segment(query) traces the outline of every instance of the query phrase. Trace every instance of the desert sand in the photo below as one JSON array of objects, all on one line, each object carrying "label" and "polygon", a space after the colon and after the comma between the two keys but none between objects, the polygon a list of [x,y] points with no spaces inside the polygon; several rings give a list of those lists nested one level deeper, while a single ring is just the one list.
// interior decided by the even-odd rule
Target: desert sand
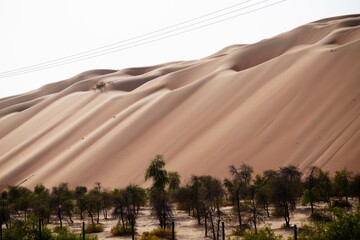
[{"label": "desert sand", "polygon": [[[243,162],[252,165],[257,173],[291,164],[304,171],[310,166],[315,165],[331,172],[344,168],[354,171],[360,170],[360,14],[326,19],[310,23],[285,33],[253,44],[230,46],[206,58],[191,61],[173,62],[155,66],[113,70],[92,70],[63,81],[53,83],[31,92],[0,99],[0,189],[23,182],[24,186],[32,187],[40,182],[49,187],[66,181],[72,186],[81,185],[92,186],[96,180],[106,187],[121,187],[132,183],[144,186],[144,172],[152,158],[157,154],[165,155],[167,169],[179,172],[184,182],[193,174],[209,174],[222,179],[229,176],[228,169],[229,164],[239,165]],[[103,82],[107,85],[97,90],[96,85]]]}]

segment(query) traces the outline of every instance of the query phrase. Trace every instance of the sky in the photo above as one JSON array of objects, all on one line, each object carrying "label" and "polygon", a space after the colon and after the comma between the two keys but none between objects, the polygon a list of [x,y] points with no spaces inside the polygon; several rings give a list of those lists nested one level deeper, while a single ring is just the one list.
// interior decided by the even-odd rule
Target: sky
[{"label": "sky", "polygon": [[120,69],[153,65],[167,62],[198,59],[205,57],[233,44],[250,44],[285,32],[312,21],[334,16],[360,13],[360,0],[197,0],[151,0],[0,0],[0,98],[33,90],[49,83],[66,79],[85,71],[93,69]]}]

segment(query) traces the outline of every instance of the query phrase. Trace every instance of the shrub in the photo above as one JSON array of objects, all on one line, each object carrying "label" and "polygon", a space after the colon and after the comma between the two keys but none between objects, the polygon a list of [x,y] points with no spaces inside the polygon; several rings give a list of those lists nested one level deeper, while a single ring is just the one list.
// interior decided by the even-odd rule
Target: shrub
[{"label": "shrub", "polygon": [[[24,222],[22,221],[17,221],[12,227],[8,229],[4,229],[3,235],[3,239],[5,240],[22,239],[30,240],[34,240],[38,239],[38,230],[37,226],[38,226],[35,222],[30,219],[30,220]],[[45,227],[46,228],[42,228],[42,238],[50,240],[54,239],[51,233],[51,230]]]},{"label": "shrub", "polygon": [[332,207],[335,208],[351,209],[352,207],[352,206],[348,201],[340,200],[336,200],[334,201],[333,202]]},{"label": "shrub", "polygon": [[85,230],[86,233],[97,233],[102,232],[104,231],[103,226],[104,225],[100,224],[90,223],[92,224],[87,224]]},{"label": "shrub", "polygon": [[245,232],[243,236],[243,240],[280,240],[282,239],[282,235],[276,236],[274,232],[270,227],[266,226],[266,227],[260,229],[257,234],[256,234],[252,232]]},{"label": "shrub", "polygon": [[[166,239],[171,240],[172,238],[172,230],[167,228],[165,229],[159,228],[154,230],[150,232],[143,232],[143,233],[140,240],[153,240]],[[175,238],[176,240],[176,235]]]},{"label": "shrub", "polygon": [[326,212],[321,212],[317,211],[312,214],[311,213],[310,219],[315,222],[330,222],[332,219],[330,215],[325,213]]},{"label": "shrub", "polygon": [[[71,232],[68,227],[60,227],[58,226],[54,228],[53,231],[55,233],[51,239],[58,240],[82,240],[82,238],[80,234],[76,234]],[[85,236],[85,239],[88,240],[96,240],[98,239],[97,236]],[[42,239],[44,239],[48,240],[49,239],[42,236]]]},{"label": "shrub", "polygon": [[[118,223],[113,227],[111,229],[111,234],[114,236],[122,236],[131,235],[132,233],[132,228],[128,226],[123,226],[122,224]],[[134,231],[136,232],[136,228]]]},{"label": "shrub", "polygon": [[334,208],[334,216],[335,216],[334,220],[328,223],[317,223],[313,226],[306,229],[306,231],[301,232],[298,239],[311,240],[356,240],[360,239],[360,207],[355,212],[351,213],[346,213],[343,209],[339,208]]},{"label": "shrub", "polygon": [[232,235],[237,236],[243,236],[246,230],[243,228],[238,228],[240,227],[237,228],[232,231]]}]

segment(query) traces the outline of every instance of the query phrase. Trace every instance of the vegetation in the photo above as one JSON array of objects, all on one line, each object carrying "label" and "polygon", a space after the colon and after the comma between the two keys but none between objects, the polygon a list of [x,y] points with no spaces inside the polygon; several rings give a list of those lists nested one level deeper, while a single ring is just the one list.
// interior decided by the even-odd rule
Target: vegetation
[{"label": "vegetation", "polygon": [[179,174],[175,172],[168,172],[164,169],[165,163],[163,155],[156,155],[154,159],[151,161],[150,165],[146,171],[145,176],[145,180],[152,179],[153,183],[150,189],[150,204],[154,213],[159,221],[160,227],[165,229],[168,224],[170,224],[170,220],[172,217],[172,209],[170,203],[170,192],[179,189],[180,178]]},{"label": "vegetation", "polygon": [[[3,239],[36,239],[41,225],[43,239],[79,239],[79,235],[71,232],[64,224],[71,225],[74,217],[90,223],[86,225],[86,232],[91,233],[103,231],[101,220],[110,218],[117,219],[117,224],[110,229],[113,236],[131,235],[132,225],[136,226],[136,221],[141,208],[148,203],[161,228],[142,234],[141,239],[166,239],[171,232],[170,225],[173,220],[173,208],[182,209],[197,220],[198,224],[204,227],[204,235],[213,239],[221,239],[222,233],[221,222],[235,222],[234,233],[241,239],[279,239],[269,227],[259,228],[259,222],[266,222],[270,215],[284,218],[284,227],[291,227],[291,214],[297,207],[299,202],[309,206],[309,219],[311,224],[299,230],[299,239],[319,240],[324,239],[360,239],[360,208],[354,205],[354,201],[360,201],[360,173],[355,174],[345,169],[336,172],[332,179],[327,172],[313,166],[303,174],[294,166],[281,167],[277,170],[268,170],[253,177],[253,170],[251,166],[242,163],[238,168],[233,165],[228,168],[232,178],[223,181],[208,175],[192,175],[186,184],[181,185],[179,173],[165,170],[165,158],[161,155],[156,155],[151,161],[145,173],[145,180],[152,180],[152,186],[146,190],[136,185],[129,185],[123,188],[104,189],[98,181],[90,190],[85,186],[78,186],[72,189],[64,182],[50,189],[41,184],[37,185],[31,190],[23,186],[10,186],[0,193],[0,223],[3,228]],[[234,212],[228,215],[223,209],[225,204],[231,205]],[[57,225],[53,230],[48,227],[49,223]]]},{"label": "vegetation", "polygon": [[[172,233],[171,229],[167,229],[159,228],[157,229],[155,229],[150,232],[143,232],[143,233],[140,240],[155,240],[166,239],[171,240],[172,238]],[[175,238],[176,240],[176,235]]]}]

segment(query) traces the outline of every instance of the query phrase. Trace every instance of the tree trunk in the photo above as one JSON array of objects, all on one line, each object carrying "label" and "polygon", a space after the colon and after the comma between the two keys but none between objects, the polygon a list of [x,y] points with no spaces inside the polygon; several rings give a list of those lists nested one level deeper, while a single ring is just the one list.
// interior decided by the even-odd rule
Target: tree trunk
[{"label": "tree trunk", "polygon": [[207,237],[207,231],[208,233],[207,226],[207,213],[205,216],[204,222],[205,220],[205,237]]},{"label": "tree trunk", "polygon": [[98,207],[97,212],[97,224],[99,224],[100,213],[100,209]]},{"label": "tree trunk", "polygon": [[238,197],[236,197],[237,208],[237,212],[239,224],[239,228],[241,229],[242,223],[241,215],[240,206],[240,198]]},{"label": "tree trunk", "polygon": [[266,213],[267,213],[267,217],[270,217],[269,206],[269,204],[267,203],[265,203]]},{"label": "tree trunk", "polygon": [[311,214],[314,214],[314,206],[313,201],[310,201],[311,210]]},{"label": "tree trunk", "polygon": [[211,211],[209,211],[209,215],[211,227],[213,238],[215,240],[217,240],[215,232],[215,228],[212,215]]}]

